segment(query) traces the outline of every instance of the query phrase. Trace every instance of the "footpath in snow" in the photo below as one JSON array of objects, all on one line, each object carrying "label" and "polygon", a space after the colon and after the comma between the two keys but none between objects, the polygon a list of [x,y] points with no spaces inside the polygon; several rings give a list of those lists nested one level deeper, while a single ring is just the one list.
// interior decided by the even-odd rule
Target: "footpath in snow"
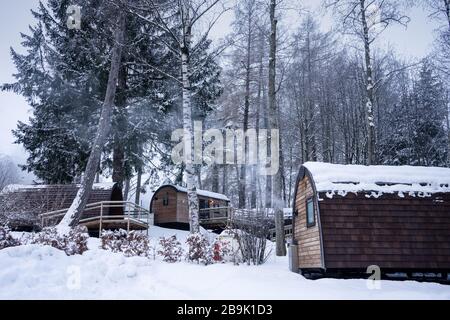
[{"label": "footpath in snow", "polygon": [[[369,290],[366,280],[347,280],[325,279],[316,281],[308,280],[299,275],[289,271],[287,258],[277,258],[273,255],[266,264],[261,266],[234,265],[230,263],[205,266],[182,262],[173,264],[165,263],[158,256],[156,260],[138,257],[126,258],[120,253],[114,253],[99,249],[99,239],[90,239],[89,245],[90,250],[81,255],[68,257],[65,253],[54,248],[35,245],[30,245],[5,249],[0,251],[0,299],[217,299],[221,300],[242,299],[421,299],[450,299],[450,286],[429,283],[382,281],[380,290]],[[150,231],[150,237],[157,239],[161,236],[172,236],[175,232],[182,243],[186,240],[187,232],[170,230],[152,227]]]}]

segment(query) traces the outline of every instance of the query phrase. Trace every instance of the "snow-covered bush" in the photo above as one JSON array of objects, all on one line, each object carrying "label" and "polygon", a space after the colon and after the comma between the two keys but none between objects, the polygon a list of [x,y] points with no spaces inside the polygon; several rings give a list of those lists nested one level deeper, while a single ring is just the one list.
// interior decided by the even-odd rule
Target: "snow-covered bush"
[{"label": "snow-covered bush", "polygon": [[217,263],[224,262],[226,258],[230,255],[231,251],[231,247],[230,242],[224,240],[218,239],[216,239],[213,244],[212,246],[213,256],[213,261]]},{"label": "snow-covered bush", "polygon": [[[267,218],[262,215],[250,215],[243,217],[234,217],[230,222],[230,232],[238,244],[240,257],[244,263],[256,265],[260,265],[265,263],[270,255],[270,251],[267,247],[267,242],[270,234],[271,224]],[[235,263],[239,263],[237,260]]]},{"label": "snow-covered bush", "polygon": [[181,244],[177,239],[176,235],[175,235],[168,238],[161,238],[159,242],[160,246],[158,253],[163,259],[166,262],[173,263],[178,262],[180,261],[183,254],[183,250]]},{"label": "snow-covered bush", "polygon": [[34,234],[29,238],[27,242],[31,244],[37,244],[51,246],[60,250],[64,251],[68,256],[75,255],[80,255],[88,250],[87,243],[89,237],[86,227],[78,226],[70,230],[69,234],[65,234],[63,235],[59,234],[56,228],[44,228],[41,232]]},{"label": "snow-covered bush", "polygon": [[0,226],[0,250],[10,247],[12,247],[20,245],[20,241],[14,238],[11,234],[11,233],[10,229],[6,226]]},{"label": "snow-covered bush", "polygon": [[148,257],[150,253],[150,248],[149,239],[146,235],[138,233],[134,231],[128,232],[122,229],[115,231],[104,231],[101,237],[101,245],[102,249],[108,250],[114,252],[122,252],[126,257],[139,256],[144,257]]},{"label": "snow-covered bush", "polygon": [[203,234],[199,233],[191,234],[187,238],[186,242],[188,246],[188,251],[186,257],[187,261],[201,263],[207,265],[212,263],[213,259],[213,254],[212,249],[208,240]]}]

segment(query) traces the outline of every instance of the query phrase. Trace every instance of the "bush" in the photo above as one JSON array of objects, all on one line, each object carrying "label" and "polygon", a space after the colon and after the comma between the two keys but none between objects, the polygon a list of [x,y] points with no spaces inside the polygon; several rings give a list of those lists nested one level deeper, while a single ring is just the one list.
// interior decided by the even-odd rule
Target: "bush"
[{"label": "bush", "polygon": [[193,262],[201,263],[207,265],[212,263],[213,259],[213,254],[208,240],[205,236],[200,233],[196,233],[188,236],[186,242],[188,245],[189,249],[186,257],[188,261]]},{"label": "bush", "polygon": [[240,255],[243,262],[249,264],[260,265],[265,263],[270,255],[271,251],[267,247],[268,238],[270,237],[271,221],[267,217],[261,214],[248,214],[244,216],[235,216],[230,222],[230,229],[229,231],[237,242],[239,246]]},{"label": "bush", "polygon": [[160,248],[158,251],[158,255],[162,256],[163,260],[163,261],[171,263],[179,262],[180,261],[183,254],[183,250],[181,246],[181,243],[178,241],[176,236],[174,234],[174,236],[167,238],[161,238],[159,242],[160,246]]},{"label": "bush", "polygon": [[217,263],[218,262],[224,262],[227,256],[229,256],[231,252],[231,247],[230,242],[218,239],[213,243],[212,249],[213,251],[213,261]]},{"label": "bush", "polygon": [[104,231],[101,237],[102,248],[114,252],[122,252],[127,257],[139,256],[144,257],[149,257],[150,251],[149,238],[145,235],[138,233],[134,231],[128,232],[124,230],[118,230],[116,231]]},{"label": "bush", "polygon": [[12,237],[10,229],[6,226],[0,226],[0,250],[10,247],[18,246],[20,245],[20,241]]},{"label": "bush", "polygon": [[69,256],[81,254],[88,250],[87,243],[89,237],[86,227],[78,226],[70,230],[69,234],[61,235],[57,232],[56,228],[46,228],[42,230],[42,231],[31,236],[29,240],[29,244],[37,244],[51,246],[58,249],[63,251]]}]

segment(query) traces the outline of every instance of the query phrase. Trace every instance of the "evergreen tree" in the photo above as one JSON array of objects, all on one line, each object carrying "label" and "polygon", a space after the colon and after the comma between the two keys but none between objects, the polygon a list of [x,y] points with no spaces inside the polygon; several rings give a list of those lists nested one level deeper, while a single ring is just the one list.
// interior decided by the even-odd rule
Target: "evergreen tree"
[{"label": "evergreen tree", "polygon": [[[109,26],[110,10],[109,1],[103,0],[70,1],[64,0],[47,0],[45,4],[41,2],[37,11],[32,13],[37,21],[36,26],[30,27],[29,34],[21,34],[26,52],[22,55],[12,49],[12,58],[18,70],[15,83],[3,85],[2,89],[16,92],[24,96],[33,109],[33,115],[28,123],[20,122],[14,133],[17,139],[17,143],[21,143],[30,155],[22,169],[35,172],[36,176],[48,183],[71,183],[84,172],[100,113],[109,71],[109,53],[114,43],[113,31]],[[172,118],[163,116],[181,104],[181,95],[174,89],[177,85],[177,78],[170,75],[177,74],[176,62],[178,58],[163,45],[168,40],[150,24],[142,24],[140,18],[128,13],[126,31],[126,42],[124,47],[113,117],[113,125],[109,139],[104,148],[102,160],[99,166],[105,173],[112,173],[115,182],[122,184],[146,166],[142,157],[145,148],[152,148],[163,141],[170,141],[170,132],[179,125]],[[208,53],[210,41],[204,41],[192,57],[194,62],[203,66],[192,77],[194,90],[194,107],[200,117],[210,110],[214,99],[220,94],[219,77],[220,69]],[[82,9],[81,30],[70,30],[67,26],[67,7],[77,3]],[[167,164],[171,159],[164,158]]]},{"label": "evergreen tree", "polygon": [[445,115],[447,111],[446,98],[443,84],[432,67],[429,61],[425,61],[422,68],[419,79],[415,85],[413,98],[414,104],[414,110],[413,125],[414,129],[412,137],[413,149],[413,164],[417,165],[434,166],[441,166],[446,164],[446,144],[447,140],[445,128]]}]

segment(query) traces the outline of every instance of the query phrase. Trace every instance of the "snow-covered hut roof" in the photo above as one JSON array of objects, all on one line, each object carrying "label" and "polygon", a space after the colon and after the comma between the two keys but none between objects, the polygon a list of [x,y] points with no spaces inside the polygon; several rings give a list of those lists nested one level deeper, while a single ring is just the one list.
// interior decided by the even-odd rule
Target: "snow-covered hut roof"
[{"label": "snow-covered hut roof", "polygon": [[450,168],[424,167],[400,166],[374,166],[352,165],[342,165],[314,162],[308,162],[303,165],[310,174],[314,182],[315,186],[317,192],[327,192],[327,196],[332,197],[335,193],[344,196],[348,193],[369,192],[375,197],[380,196],[384,193],[392,194],[397,192],[400,197],[406,194],[413,196],[429,196],[435,193],[443,193],[450,192]]},{"label": "snow-covered hut roof", "polygon": [[[209,198],[217,199],[219,200],[230,201],[230,200],[227,196],[222,194],[204,190],[197,189],[197,195],[202,196]],[[178,191],[183,193],[187,193],[187,188],[177,185],[169,184],[168,185],[164,185],[159,188],[161,188],[169,186],[174,188]]]},{"label": "snow-covered hut roof", "polygon": [[[43,184],[29,185],[12,184],[10,185],[5,186],[3,190],[1,190],[1,194],[5,194],[22,191],[29,191],[35,189],[45,189],[54,188],[58,189],[60,187],[66,187],[69,185],[47,185]],[[106,182],[104,183],[94,183],[92,189],[95,190],[111,190],[115,187],[115,183],[111,182],[112,183]],[[70,186],[79,188],[80,187],[79,183],[78,185],[70,185]]]}]

